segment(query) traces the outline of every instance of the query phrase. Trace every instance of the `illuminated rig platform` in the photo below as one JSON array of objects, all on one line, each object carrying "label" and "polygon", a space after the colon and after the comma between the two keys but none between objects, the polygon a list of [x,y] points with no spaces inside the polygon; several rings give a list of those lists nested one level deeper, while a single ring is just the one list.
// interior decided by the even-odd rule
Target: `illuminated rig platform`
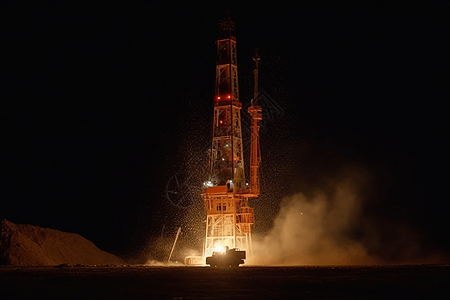
[{"label": "illuminated rig platform", "polygon": [[[249,206],[249,198],[258,198],[260,191],[259,166],[261,161],[259,141],[259,122],[262,118],[261,112],[262,108],[257,106],[258,88],[258,73],[259,57],[256,49],[254,58],[255,64],[254,76],[255,80],[254,97],[248,111],[251,116],[250,180],[250,184],[246,183],[245,176],[241,121],[241,114],[242,104],[239,99],[238,74],[236,48],[236,39],[234,33],[235,23],[228,17],[219,23],[219,33],[216,43],[217,49],[216,72],[212,134],[212,144],[208,153],[209,159],[209,175],[202,188],[202,195],[207,213],[206,230],[202,260],[216,252],[223,252],[227,248],[237,248],[247,252],[247,256],[251,255],[252,251],[251,231],[254,220],[253,208]],[[186,264],[194,264],[194,257],[187,257]]]}]

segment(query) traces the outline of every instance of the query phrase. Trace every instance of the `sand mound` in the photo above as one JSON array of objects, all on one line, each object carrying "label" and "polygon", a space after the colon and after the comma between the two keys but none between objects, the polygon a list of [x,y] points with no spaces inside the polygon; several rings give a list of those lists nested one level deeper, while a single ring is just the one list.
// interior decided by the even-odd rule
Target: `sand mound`
[{"label": "sand mound", "polygon": [[20,266],[51,266],[63,264],[73,265],[77,264],[88,265],[123,264],[122,260],[115,256],[99,249],[90,241],[77,234],[64,232],[52,229],[29,225],[15,224],[4,219],[1,224],[0,243],[0,264]]}]

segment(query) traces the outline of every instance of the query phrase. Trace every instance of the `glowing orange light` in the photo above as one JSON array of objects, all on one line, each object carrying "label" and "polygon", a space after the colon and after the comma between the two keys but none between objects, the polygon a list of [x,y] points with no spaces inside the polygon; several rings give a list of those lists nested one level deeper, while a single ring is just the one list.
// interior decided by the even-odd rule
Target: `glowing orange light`
[{"label": "glowing orange light", "polygon": [[232,98],[230,97],[232,96],[228,95],[228,99]]},{"label": "glowing orange light", "polygon": [[220,96],[219,97],[218,95],[217,100],[220,100]]},{"label": "glowing orange light", "polygon": [[226,249],[222,244],[218,243],[216,245],[215,243],[213,250],[214,252],[218,252],[222,253],[226,252]]}]

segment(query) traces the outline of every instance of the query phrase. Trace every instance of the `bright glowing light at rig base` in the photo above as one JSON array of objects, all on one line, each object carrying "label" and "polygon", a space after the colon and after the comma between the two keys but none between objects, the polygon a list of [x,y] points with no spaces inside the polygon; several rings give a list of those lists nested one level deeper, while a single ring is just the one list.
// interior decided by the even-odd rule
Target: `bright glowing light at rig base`
[{"label": "bright glowing light at rig base", "polygon": [[215,244],[213,250],[213,252],[217,252],[224,253],[226,252],[226,249],[222,244],[218,243],[219,244]]}]

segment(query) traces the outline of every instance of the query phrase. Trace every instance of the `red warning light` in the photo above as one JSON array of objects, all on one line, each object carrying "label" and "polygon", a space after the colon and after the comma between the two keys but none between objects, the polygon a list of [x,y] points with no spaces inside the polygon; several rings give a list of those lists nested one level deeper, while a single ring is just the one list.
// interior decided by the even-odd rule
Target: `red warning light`
[{"label": "red warning light", "polygon": [[220,96],[219,97],[218,95],[217,100],[220,100]]},{"label": "red warning light", "polygon": [[229,94],[227,98],[230,99],[231,97]]}]

